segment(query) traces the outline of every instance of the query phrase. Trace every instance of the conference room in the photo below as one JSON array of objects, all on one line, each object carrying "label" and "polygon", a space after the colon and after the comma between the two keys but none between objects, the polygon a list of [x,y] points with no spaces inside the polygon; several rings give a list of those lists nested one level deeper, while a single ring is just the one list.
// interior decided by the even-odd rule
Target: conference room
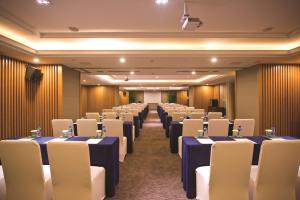
[{"label": "conference room", "polygon": [[169,199],[176,200],[196,199],[201,200],[300,200],[300,1],[296,0],[142,0],[125,0],[121,1],[103,0],[0,0],[0,200],[163,200]]}]

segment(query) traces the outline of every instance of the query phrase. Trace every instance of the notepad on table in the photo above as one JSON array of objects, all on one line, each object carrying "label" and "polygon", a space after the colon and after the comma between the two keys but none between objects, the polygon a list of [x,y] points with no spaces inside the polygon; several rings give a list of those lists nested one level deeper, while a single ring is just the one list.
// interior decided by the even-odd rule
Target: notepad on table
[{"label": "notepad on table", "polygon": [[21,138],[17,140],[21,141],[30,141],[34,139],[32,138]]},{"label": "notepad on table", "polygon": [[97,139],[91,138],[86,141],[88,144],[97,144],[103,140],[101,139]]},{"label": "notepad on table", "polygon": [[249,143],[249,141],[255,144],[257,143],[249,139],[245,138],[234,138],[235,141],[248,141]]},{"label": "notepad on table", "polygon": [[197,141],[202,144],[213,144],[216,143],[212,140],[208,138],[197,138]]},{"label": "notepad on table", "polygon": [[65,138],[61,137],[59,138],[55,138],[45,142],[43,143],[47,144],[49,142],[59,142],[67,140],[69,138]]},{"label": "notepad on table", "polygon": [[278,141],[282,140],[280,141],[285,140],[287,139],[285,139],[280,137],[276,137],[274,138],[269,138],[272,140],[280,140]]}]

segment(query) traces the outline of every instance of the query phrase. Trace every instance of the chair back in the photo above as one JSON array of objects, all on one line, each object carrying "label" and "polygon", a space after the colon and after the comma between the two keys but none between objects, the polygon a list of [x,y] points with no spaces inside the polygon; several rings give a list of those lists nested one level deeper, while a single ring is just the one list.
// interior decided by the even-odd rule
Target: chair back
[{"label": "chair back", "polygon": [[193,112],[198,112],[205,113],[205,109],[194,109]]},{"label": "chair back", "polygon": [[210,171],[209,194],[209,200],[232,200],[234,199],[239,200],[249,200],[249,186],[251,166],[252,161],[253,147],[254,147],[253,143],[249,142],[223,141],[219,141],[212,145],[211,150]]},{"label": "chair back", "polygon": [[133,114],[131,113],[123,113],[123,121],[126,121],[133,122]]},{"label": "chair back", "polygon": [[208,112],[208,120],[213,119],[220,119],[222,116],[222,112]]},{"label": "chair back", "polygon": [[1,159],[6,187],[6,200],[32,199],[33,200],[45,200],[47,197],[46,191],[46,187],[44,181],[44,174],[42,166],[42,161],[41,156],[40,147],[38,143],[33,141],[2,140],[4,141],[0,141],[0,145]]},{"label": "chair back", "polygon": [[204,117],[204,113],[202,112],[193,112],[189,114],[190,119],[202,119]]},{"label": "chair back", "polygon": [[100,114],[97,112],[87,112],[86,114],[86,118],[89,119],[97,119],[95,120],[100,121]]},{"label": "chair back", "polygon": [[183,121],[184,117],[185,117],[185,113],[181,112],[173,112],[172,115],[172,121]]},{"label": "chair back", "polygon": [[285,199],[294,200],[296,199],[295,194],[296,180],[298,173],[300,161],[300,140],[278,141],[274,141],[270,140],[268,141],[264,141],[261,147],[258,168],[255,186],[254,199],[257,200],[264,200],[268,199],[277,200]]},{"label": "chair back", "polygon": [[119,137],[119,140],[120,144],[123,143],[123,122],[122,120],[114,119],[107,119],[103,120],[103,125],[105,126],[106,130],[106,136],[117,137]]},{"label": "chair back", "polygon": [[50,142],[47,144],[47,148],[50,166],[52,179],[53,191],[53,199],[57,200],[78,199],[92,199],[92,185],[91,181],[90,160],[88,145],[86,142],[65,141],[63,142]]},{"label": "chair back", "polygon": [[183,122],[183,127],[182,136],[197,136],[197,132],[198,130],[202,130],[203,128],[203,120],[201,119],[184,119]]},{"label": "chair back", "polygon": [[211,136],[228,136],[229,120],[227,119],[210,119],[208,123],[208,135]]},{"label": "chair back", "polygon": [[97,123],[96,119],[78,119],[77,122],[77,132],[78,136],[96,136],[96,133],[98,129]]},{"label": "chair back", "polygon": [[132,108],[127,111],[131,112],[134,116],[138,116],[139,114],[139,110],[137,109],[132,109]]},{"label": "chair back", "polygon": [[255,124],[255,120],[253,119],[235,119],[234,122],[234,129],[238,129],[238,128],[240,125],[242,130],[240,131],[240,135],[245,136],[253,136],[254,134]]},{"label": "chair back", "polygon": [[52,122],[53,135],[54,137],[58,137],[62,136],[62,131],[64,130],[68,130],[71,125],[73,131],[73,123],[72,119],[53,119]]},{"label": "chair back", "polygon": [[116,112],[103,112],[102,115],[103,115],[103,119],[116,119],[117,115]]}]

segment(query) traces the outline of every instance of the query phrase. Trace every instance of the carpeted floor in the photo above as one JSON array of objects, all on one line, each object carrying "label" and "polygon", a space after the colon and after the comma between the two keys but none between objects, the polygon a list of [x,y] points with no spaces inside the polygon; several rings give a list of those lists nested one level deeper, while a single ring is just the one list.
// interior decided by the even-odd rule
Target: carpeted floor
[{"label": "carpeted floor", "polygon": [[151,111],[148,115],[140,135],[136,140],[134,144],[134,153],[126,156],[125,162],[120,164],[120,181],[117,187],[117,191],[114,197],[108,199],[117,200],[174,200],[183,200],[187,199],[184,192],[180,178],[181,174],[181,160],[177,154],[171,154],[169,148],[169,140],[165,137],[164,130],[158,118],[157,112]]}]

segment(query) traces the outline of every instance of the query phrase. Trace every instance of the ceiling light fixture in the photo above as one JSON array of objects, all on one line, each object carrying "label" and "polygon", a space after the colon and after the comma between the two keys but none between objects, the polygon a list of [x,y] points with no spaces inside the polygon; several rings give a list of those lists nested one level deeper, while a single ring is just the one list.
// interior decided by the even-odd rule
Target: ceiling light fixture
[{"label": "ceiling light fixture", "polygon": [[219,60],[215,57],[213,57],[212,59],[211,57],[211,62],[214,63],[215,63]]},{"label": "ceiling light fixture", "polygon": [[131,71],[130,74],[133,75],[136,73],[133,71]]},{"label": "ceiling light fixture", "polygon": [[33,61],[35,63],[39,63],[40,59],[39,61],[39,58],[34,58]]},{"label": "ceiling light fixture", "polygon": [[83,82],[86,82],[86,80],[83,80]]},{"label": "ceiling light fixture", "polygon": [[155,0],[155,3],[158,4],[167,4],[168,2],[168,0]]},{"label": "ceiling light fixture", "polygon": [[49,5],[51,3],[50,0],[36,0],[37,3],[41,5]]},{"label": "ceiling light fixture", "polygon": [[126,61],[127,60],[123,57],[121,57],[119,61],[122,63],[125,63]]},{"label": "ceiling light fixture", "polygon": [[194,75],[197,73],[194,71],[192,71],[191,74]]}]

